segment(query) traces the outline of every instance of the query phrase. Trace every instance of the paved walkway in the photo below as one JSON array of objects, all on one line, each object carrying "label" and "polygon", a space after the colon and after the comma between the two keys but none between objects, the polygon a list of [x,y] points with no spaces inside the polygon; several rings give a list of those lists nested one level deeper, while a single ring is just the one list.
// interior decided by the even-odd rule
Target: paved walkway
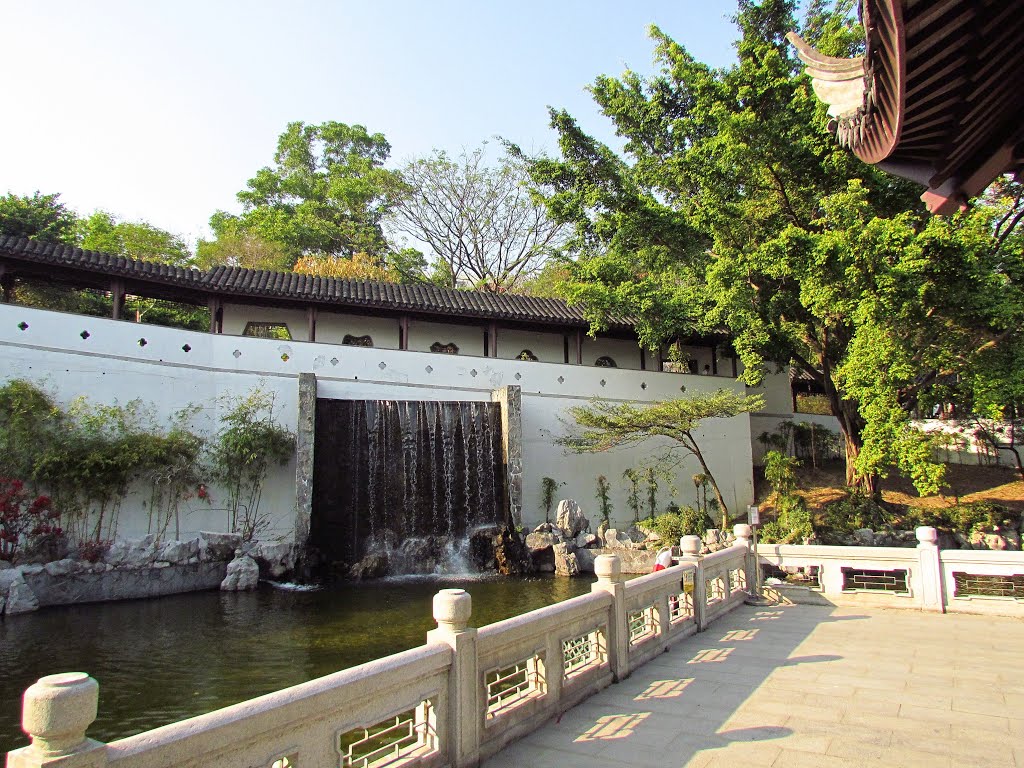
[{"label": "paved walkway", "polygon": [[743,606],[638,670],[630,678],[603,691],[484,763],[485,768],[580,768],[746,766],[775,766],[779,768],[890,766],[909,767],[1024,766],[1024,620],[951,614],[939,615],[899,610],[798,606],[759,608]]}]

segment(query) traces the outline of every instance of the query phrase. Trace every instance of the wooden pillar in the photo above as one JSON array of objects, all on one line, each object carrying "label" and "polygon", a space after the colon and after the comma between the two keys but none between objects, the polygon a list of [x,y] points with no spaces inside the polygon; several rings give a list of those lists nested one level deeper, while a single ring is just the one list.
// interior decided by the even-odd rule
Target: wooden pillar
[{"label": "wooden pillar", "polygon": [[0,264],[0,300],[4,303],[11,303],[13,300],[14,275],[8,272],[6,265]]},{"label": "wooden pillar", "polygon": [[208,301],[208,306],[210,314],[210,328],[209,332],[212,334],[218,334],[223,333],[223,303],[221,299],[217,297],[211,297]]},{"label": "wooden pillar", "polygon": [[576,365],[583,365],[583,330],[577,330],[576,333],[575,349],[576,353]]},{"label": "wooden pillar", "polygon": [[664,372],[664,358],[662,346],[660,343],[656,351],[656,370],[659,372]]},{"label": "wooden pillar", "polygon": [[563,340],[564,364],[570,364],[570,349],[569,334],[563,332]]},{"label": "wooden pillar", "polygon": [[122,320],[125,301],[125,289],[123,280],[116,279],[111,282],[112,310],[112,319],[117,320]]},{"label": "wooden pillar", "polygon": [[732,362],[732,375],[734,379],[738,377],[738,366],[737,357],[735,355],[731,358]]},{"label": "wooden pillar", "polygon": [[489,355],[492,357],[498,357],[498,347],[497,326],[496,322],[491,322],[488,329],[488,334],[490,342],[489,345]]},{"label": "wooden pillar", "polygon": [[646,363],[646,351],[644,347],[640,345],[640,370],[647,370]]},{"label": "wooden pillar", "polygon": [[309,342],[316,342],[316,330],[318,315],[318,309],[312,305],[307,308],[307,317],[308,339]]},{"label": "wooden pillar", "polygon": [[404,315],[399,318],[399,350],[409,350],[409,319],[407,315]]},{"label": "wooden pillar", "polygon": [[718,350],[717,346],[711,346],[711,370],[713,375],[718,375],[718,371],[717,354]]}]

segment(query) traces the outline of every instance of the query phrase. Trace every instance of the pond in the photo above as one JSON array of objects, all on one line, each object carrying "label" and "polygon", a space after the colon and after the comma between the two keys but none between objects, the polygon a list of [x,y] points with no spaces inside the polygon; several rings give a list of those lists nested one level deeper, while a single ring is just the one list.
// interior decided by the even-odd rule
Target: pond
[{"label": "pond", "polygon": [[204,592],[153,599],[49,608],[0,620],[0,754],[29,743],[19,726],[22,691],[43,675],[72,671],[88,672],[100,682],[99,716],[88,735],[101,741],[110,741],[203,713],[422,644],[427,631],[435,626],[431,614],[431,598],[440,588],[465,587],[473,597],[472,626],[481,626],[588,592],[593,578],[544,577],[513,579],[494,577],[471,579],[407,578],[333,586],[314,591],[285,590],[263,584],[253,593]]}]

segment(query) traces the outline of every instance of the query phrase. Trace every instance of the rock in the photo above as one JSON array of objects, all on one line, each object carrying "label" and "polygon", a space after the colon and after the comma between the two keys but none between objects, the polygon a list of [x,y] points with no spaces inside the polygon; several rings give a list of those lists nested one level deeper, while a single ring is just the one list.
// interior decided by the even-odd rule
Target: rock
[{"label": "rock", "polygon": [[14,567],[12,563],[8,561],[4,560],[0,560],[0,571],[5,570],[11,569]]},{"label": "rock", "polygon": [[44,567],[45,571],[51,576],[64,576],[81,570],[79,562],[71,559],[64,559],[48,563]]},{"label": "rock", "polygon": [[357,580],[362,580],[386,577],[390,572],[390,565],[388,556],[384,553],[372,553],[365,556],[363,559],[351,566],[350,571],[350,578]]},{"label": "rock", "polygon": [[170,567],[171,563],[167,561],[162,561],[158,560],[153,563],[152,566],[155,569],[160,569]]},{"label": "rock", "polygon": [[567,553],[560,556],[556,551],[555,562],[555,574],[573,577],[580,575],[580,567],[575,553]]},{"label": "rock", "polygon": [[559,538],[552,533],[544,532],[535,532],[527,535],[525,541],[526,547],[530,550],[541,550],[549,548],[560,542]]},{"label": "rock", "polygon": [[533,562],[531,554],[523,538],[515,531],[505,525],[494,539],[494,547],[496,567],[499,574],[519,576],[529,574],[533,569]]},{"label": "rock", "polygon": [[188,562],[193,556],[198,556],[200,548],[200,541],[198,537],[188,541],[168,541],[161,547],[157,556],[157,560],[176,564]]},{"label": "rock", "polygon": [[115,541],[108,549],[103,558],[106,563],[120,567],[136,568],[145,566],[156,560],[157,553],[156,549],[155,536],[151,534],[139,539],[132,539]]},{"label": "rock", "polygon": [[533,533],[552,533],[557,530],[557,526],[549,522],[545,522],[537,526],[533,531]]},{"label": "rock", "polygon": [[24,575],[35,575],[43,572],[44,566],[37,564],[28,565],[20,566],[20,572]]},{"label": "rock", "polygon": [[290,570],[292,565],[291,557],[292,547],[288,542],[260,542],[250,554],[257,562],[263,575],[269,578],[278,579]]},{"label": "rock", "polygon": [[243,591],[255,589],[259,579],[259,568],[255,560],[247,555],[240,554],[228,564],[226,575],[220,586],[221,591]]},{"label": "rock", "polygon": [[27,567],[3,570],[0,574],[0,599],[3,603],[2,612],[7,615],[13,615],[37,610],[39,606],[38,600],[25,580],[23,574]]},{"label": "rock", "polygon": [[242,545],[242,535],[232,533],[200,532],[200,559],[207,561],[227,561],[233,558],[235,550]]},{"label": "rock", "polygon": [[769,585],[781,585],[785,583],[784,581],[776,577],[769,577],[764,580],[764,584]]},{"label": "rock", "polygon": [[589,530],[590,526],[589,520],[585,517],[579,505],[573,499],[564,499],[559,502],[557,510],[556,523],[567,538],[573,539],[581,532]]},{"label": "rock", "polygon": [[497,529],[487,528],[475,530],[469,537],[469,553],[470,559],[478,571],[491,570],[496,568],[494,545],[494,540],[498,533]]},{"label": "rock", "polygon": [[608,528],[605,533],[604,540],[604,546],[611,549],[627,549],[632,548],[633,542],[626,536],[625,532],[621,532],[614,528]]},{"label": "rock", "polygon": [[1019,551],[1021,547],[1019,535],[1014,531],[997,528],[991,531],[975,530],[970,537],[970,544],[972,549],[983,550],[1008,551]]},{"label": "rock", "polygon": [[599,545],[598,538],[595,534],[587,532],[582,532],[575,538],[575,544],[577,548],[587,548],[597,546]]},{"label": "rock", "polygon": [[648,534],[639,528],[635,524],[631,524],[629,528],[625,531],[630,541],[637,544],[645,542],[648,538]]},{"label": "rock", "polygon": [[853,535],[857,545],[860,546],[875,546],[875,534],[873,530],[869,528],[862,528],[854,531]]}]

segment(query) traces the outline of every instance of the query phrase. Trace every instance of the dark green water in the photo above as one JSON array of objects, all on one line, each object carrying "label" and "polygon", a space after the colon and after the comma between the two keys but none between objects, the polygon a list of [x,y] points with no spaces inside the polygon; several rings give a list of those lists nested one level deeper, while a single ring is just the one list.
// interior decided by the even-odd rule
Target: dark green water
[{"label": "dark green water", "polygon": [[439,588],[462,587],[473,597],[473,626],[481,626],[588,592],[591,579],[536,577],[527,579],[414,579],[347,585],[310,592],[285,591],[263,585],[253,593],[204,592],[156,599],[52,608],[0,620],[0,754],[29,742],[20,729],[21,695],[39,676],[77,670],[91,674],[100,684],[99,716],[88,735],[107,742],[212,710],[422,644],[427,631],[435,626],[431,616],[431,598]]}]

